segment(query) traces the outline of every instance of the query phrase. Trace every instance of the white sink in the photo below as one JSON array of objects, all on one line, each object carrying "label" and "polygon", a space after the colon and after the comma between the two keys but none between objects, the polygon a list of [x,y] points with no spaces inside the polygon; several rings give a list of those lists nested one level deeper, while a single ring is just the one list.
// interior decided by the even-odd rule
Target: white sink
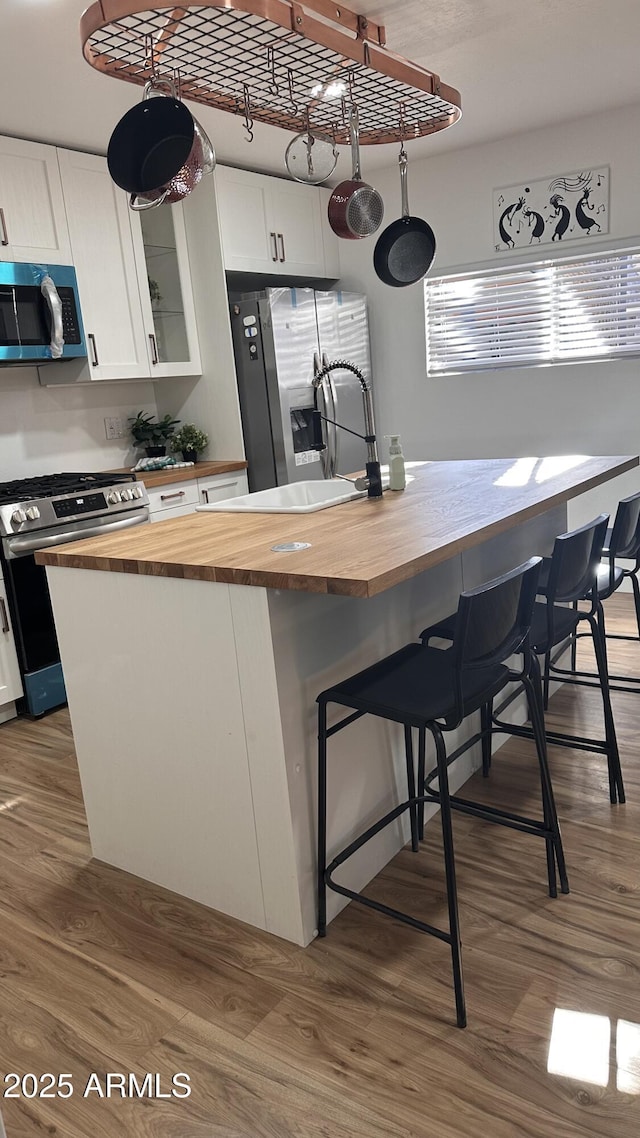
[{"label": "white sink", "polygon": [[198,512],[259,512],[292,513],[313,512],[366,496],[366,491],[358,491],[352,484],[340,479],[303,481],[252,493],[196,507]]}]

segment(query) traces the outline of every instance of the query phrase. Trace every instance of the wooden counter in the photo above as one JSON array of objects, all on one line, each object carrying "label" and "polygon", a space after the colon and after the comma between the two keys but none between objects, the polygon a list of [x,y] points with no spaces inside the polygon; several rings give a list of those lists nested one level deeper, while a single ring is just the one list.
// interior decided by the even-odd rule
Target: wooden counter
[{"label": "wooden counter", "polygon": [[[531,468],[531,460],[479,460],[407,464],[407,486],[404,492],[386,492],[381,500],[362,499],[310,514],[200,513],[100,538],[86,540],[36,553],[37,562],[44,565],[198,580],[369,598],[639,465],[638,456],[539,458]],[[289,553],[272,553],[271,546],[286,541],[310,542],[311,548]]]},{"label": "wooden counter", "polygon": [[[205,478],[234,471],[247,469],[247,460],[213,460],[211,461],[200,461],[189,467],[168,467],[164,469],[148,471],[135,471],[136,479],[144,482],[146,487],[153,488],[158,486],[201,478]],[[131,473],[131,468],[119,468],[108,473],[126,474]]]}]

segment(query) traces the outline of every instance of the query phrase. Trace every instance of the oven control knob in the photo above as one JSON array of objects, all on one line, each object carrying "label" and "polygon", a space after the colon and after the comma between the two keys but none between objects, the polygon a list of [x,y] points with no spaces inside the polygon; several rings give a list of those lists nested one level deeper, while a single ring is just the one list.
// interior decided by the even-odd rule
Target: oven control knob
[{"label": "oven control knob", "polygon": [[124,501],[132,500],[134,496],[132,490],[126,488],[122,490],[121,489],[120,494],[121,500]]},{"label": "oven control knob", "polygon": [[110,504],[116,504],[120,502],[121,499],[119,491],[113,490],[107,494],[107,502]]},{"label": "oven control knob", "polygon": [[40,512],[38,506],[33,506],[31,507],[27,507],[25,511],[27,519],[33,521],[37,520],[40,516]]},{"label": "oven control knob", "polygon": [[12,513],[12,522],[17,525],[22,523],[27,520],[27,515],[24,509],[18,508]]},{"label": "oven control knob", "polygon": [[143,489],[139,486],[134,486],[132,489],[132,494],[134,498],[138,499],[143,496]]}]

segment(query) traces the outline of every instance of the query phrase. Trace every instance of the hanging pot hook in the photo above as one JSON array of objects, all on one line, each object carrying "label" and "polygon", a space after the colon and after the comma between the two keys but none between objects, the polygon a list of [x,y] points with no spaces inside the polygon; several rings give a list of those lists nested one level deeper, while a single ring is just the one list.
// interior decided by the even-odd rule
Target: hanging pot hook
[{"label": "hanging pot hook", "polygon": [[269,45],[267,48],[267,66],[270,71],[270,78],[271,80],[268,88],[270,93],[274,96],[279,96],[279,88],[276,76],[275,53],[274,45]]},{"label": "hanging pot hook", "polygon": [[244,128],[247,134],[246,142],[252,143],[254,139],[254,133],[253,129],[254,121],[251,112],[251,107],[249,90],[246,82],[243,86],[244,118]]},{"label": "hanging pot hook", "polygon": [[292,106],[294,111],[294,115],[298,115],[298,108],[294,92],[294,77],[292,73],[292,68],[287,67],[287,80],[289,91],[289,98],[292,102]]}]

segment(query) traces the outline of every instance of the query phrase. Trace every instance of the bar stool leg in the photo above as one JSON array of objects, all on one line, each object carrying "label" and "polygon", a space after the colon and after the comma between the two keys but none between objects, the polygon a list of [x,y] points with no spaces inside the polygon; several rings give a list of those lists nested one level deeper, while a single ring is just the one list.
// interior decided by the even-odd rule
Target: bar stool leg
[{"label": "bar stool leg", "polygon": [[[412,733],[412,727],[405,724],[404,729],[407,776],[408,796],[410,800],[414,800],[416,796],[415,775]],[[409,808],[411,834],[412,852],[419,852],[418,805],[413,801]]]},{"label": "bar stool leg", "polygon": [[550,650],[545,654],[544,661],[543,688],[543,709],[545,712],[548,708],[549,698],[550,674],[551,652]]},{"label": "bar stool leg", "polygon": [[[425,788],[426,766],[426,731],[424,727],[420,727],[418,737],[418,790],[420,796],[424,795]],[[418,833],[420,840],[424,840],[424,822],[425,804],[423,799],[419,804],[417,821],[418,827]]]},{"label": "bar stool leg", "polygon": [[[571,638],[570,663],[570,671],[575,672],[577,668],[577,630],[574,630],[574,633]],[[578,609],[578,601],[574,600],[572,603],[572,607],[576,612]]]},{"label": "bar stool leg", "polygon": [[548,762],[548,756],[542,707],[542,698],[539,662],[533,653],[530,660],[530,675],[525,677],[524,682],[529,705],[529,712],[539,761],[544,821],[546,828],[552,833],[546,839],[547,864],[550,896],[557,897],[556,873],[555,868],[557,862],[562,894],[570,893],[563,848]]},{"label": "bar stool leg", "polygon": [[638,637],[640,640],[640,585],[637,578],[636,572],[639,566],[638,562],[635,569],[630,573],[634,598],[634,602],[638,632]]},{"label": "bar stool leg", "polygon": [[603,703],[610,795],[611,804],[625,803],[625,795],[610,694],[605,635],[604,616],[601,602],[598,602],[596,610],[598,620],[592,616],[588,618],[592,634]]},{"label": "bar stool leg", "polygon": [[449,798],[448,775],[445,746],[442,734],[437,724],[431,723],[429,727],[435,742],[441,812],[441,820],[444,851],[452,961],[457,1020],[458,1027],[466,1027],[466,1013],[461,955],[461,948],[453,840],[451,807]]},{"label": "bar stool leg", "polygon": [[327,796],[326,792],[327,774],[327,742],[326,729],[327,715],[326,702],[320,699],[318,707],[318,840],[317,867],[318,911],[318,937],[326,937],[326,884],[325,880],[326,858],[326,818]]},{"label": "bar stool leg", "polygon": [[492,760],[492,725],[493,699],[489,702],[481,707],[481,726],[482,738],[481,742],[482,752],[482,773],[485,778],[489,776]]}]

